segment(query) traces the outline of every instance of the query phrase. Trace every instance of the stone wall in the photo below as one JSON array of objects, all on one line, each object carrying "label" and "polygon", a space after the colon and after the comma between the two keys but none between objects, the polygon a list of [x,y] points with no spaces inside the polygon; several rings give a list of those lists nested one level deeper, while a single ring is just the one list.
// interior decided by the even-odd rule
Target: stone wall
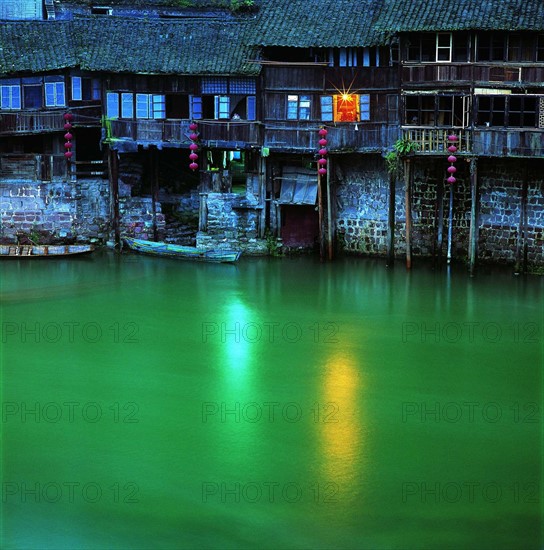
[{"label": "stone wall", "polygon": [[90,241],[101,241],[107,239],[110,203],[108,181],[100,179],[94,180],[89,179],[76,182],[25,182],[13,180],[0,182],[0,193],[1,239],[6,242],[16,242],[18,235],[39,232],[46,237],[56,239]]},{"label": "stone wall", "polygon": [[258,229],[260,210],[256,210],[254,205],[250,204],[242,197],[235,193],[208,193],[206,203],[207,220],[206,230],[197,234],[197,246],[206,249],[222,248],[227,249],[239,249],[248,254],[258,255],[267,254],[268,250],[266,240],[258,238]]},{"label": "stone wall", "polygon": [[[527,256],[529,266],[543,266],[544,188],[544,161],[537,159],[481,159],[477,162],[480,193],[479,216],[478,260],[510,264],[515,263],[519,228],[523,179],[528,180],[527,223]],[[336,232],[340,249],[346,253],[385,256],[387,249],[387,242],[389,178],[382,158],[378,155],[347,155],[334,157],[333,174],[336,202]],[[450,193],[453,193],[452,259],[466,262],[469,254],[469,239],[471,204],[470,163],[461,159],[457,163],[456,183],[452,186],[445,182],[447,161],[437,158],[413,157],[412,212],[412,256],[432,256],[438,252],[438,197],[442,186],[443,232],[442,256],[446,255],[448,243]],[[395,255],[401,258],[405,253],[405,181],[397,181],[396,186],[395,215]]]}]

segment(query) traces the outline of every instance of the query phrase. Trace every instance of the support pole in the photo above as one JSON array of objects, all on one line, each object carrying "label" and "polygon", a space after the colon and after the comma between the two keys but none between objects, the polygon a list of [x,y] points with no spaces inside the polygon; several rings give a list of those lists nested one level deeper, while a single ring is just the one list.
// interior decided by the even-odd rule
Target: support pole
[{"label": "support pole", "polygon": [[412,197],[412,168],[410,159],[406,159],[404,163],[405,171],[404,169],[405,181],[405,207],[406,229],[406,268],[411,270],[412,260],[412,241],[411,237],[412,227],[412,207],[411,203]]},{"label": "support pole", "polygon": [[157,213],[158,191],[159,187],[158,182],[158,168],[157,155],[158,151],[152,146],[149,151],[150,157],[150,171],[152,191],[152,222],[153,240],[158,241],[157,220]]},{"label": "support pole", "polygon": [[387,243],[387,267],[393,267],[394,263],[394,241],[395,219],[395,202],[396,182],[396,178],[395,174],[391,173],[389,175],[389,186],[388,209],[388,220]]},{"label": "support pole", "polygon": [[477,254],[478,232],[479,193],[477,169],[477,159],[474,158],[470,160],[471,201],[471,214],[470,221],[469,244],[469,272],[470,278],[474,276]]},{"label": "support pole", "polygon": [[453,225],[453,193],[454,189],[453,184],[449,184],[449,203],[448,226],[448,239],[447,256],[447,260],[448,266],[451,262],[452,254],[452,247]]},{"label": "support pole", "polygon": [[114,240],[115,248],[119,250],[121,242],[120,233],[119,195],[119,172],[117,151],[108,148],[108,161],[110,185],[111,190],[112,212],[112,226],[114,234]]},{"label": "support pole", "polygon": [[319,227],[319,244],[320,260],[323,261],[325,256],[324,243],[323,218],[323,208],[322,185],[322,175],[318,173],[317,188],[318,203]]},{"label": "support pole", "polygon": [[327,173],[326,177],[327,195],[327,234],[328,256],[328,260],[332,262],[333,256],[333,217],[332,213],[331,190],[330,173],[331,165],[331,161],[329,156],[329,161]]}]

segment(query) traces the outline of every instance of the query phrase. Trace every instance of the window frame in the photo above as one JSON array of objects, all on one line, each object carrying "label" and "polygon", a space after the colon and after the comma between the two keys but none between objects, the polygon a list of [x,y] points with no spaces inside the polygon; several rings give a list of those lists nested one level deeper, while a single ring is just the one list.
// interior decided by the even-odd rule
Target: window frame
[{"label": "window frame", "polygon": [[[45,82],[44,85],[45,107],[66,107],[66,94],[65,85],[64,81],[52,81],[50,82]],[[50,101],[52,98],[52,102]]]}]

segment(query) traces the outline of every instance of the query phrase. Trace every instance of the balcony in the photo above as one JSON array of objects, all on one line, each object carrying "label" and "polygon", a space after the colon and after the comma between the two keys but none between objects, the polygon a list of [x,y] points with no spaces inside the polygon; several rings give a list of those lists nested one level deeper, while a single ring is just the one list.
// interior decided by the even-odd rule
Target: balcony
[{"label": "balcony", "polygon": [[64,131],[64,125],[66,122],[62,116],[69,110],[73,115],[72,125],[82,127],[98,127],[101,123],[101,106],[90,106],[79,108],[70,108],[66,107],[61,109],[43,111],[33,110],[11,111],[4,111],[0,112],[0,135],[27,134],[31,134],[60,131]]},{"label": "balcony", "polygon": [[544,80],[544,64],[524,64],[487,62],[487,63],[404,63],[402,67],[402,79],[403,85],[411,84],[418,87],[427,87],[431,84],[435,86],[441,83],[450,85],[453,81],[456,85],[465,85],[474,84],[488,85],[496,83],[504,83],[513,85],[523,83],[532,83],[540,86]]},{"label": "balcony", "polygon": [[[327,140],[327,149],[331,152],[353,151],[366,152],[380,152],[392,146],[399,137],[399,127],[382,123],[368,123],[364,122],[352,123],[334,123],[330,122],[325,124],[328,131]],[[276,151],[295,152],[316,152],[320,147],[318,143],[319,139],[318,130],[325,123],[298,121],[294,122],[276,121],[268,121],[265,128],[264,146]]]},{"label": "balcony", "polygon": [[544,156],[544,129],[510,128],[446,129],[417,127],[404,127],[402,131],[404,139],[408,139],[418,145],[417,154],[445,154],[450,143],[446,137],[452,133],[458,136],[459,140],[456,145],[460,154],[464,153],[481,156],[498,157],[512,156],[523,157],[533,157]]},{"label": "balcony", "polygon": [[67,179],[67,163],[64,155],[38,154],[0,154],[0,180],[40,181],[44,181],[63,180]]},{"label": "balcony", "polygon": [[[189,137],[191,133],[188,128],[190,121],[185,119],[181,120],[168,119],[166,120],[114,120],[108,121],[109,131],[109,138],[132,141],[141,144],[158,144],[170,143],[174,145],[191,144]],[[199,141],[203,146],[221,148],[229,148],[244,147],[250,145],[258,145],[260,141],[260,122],[241,120],[197,120],[198,126]]]}]

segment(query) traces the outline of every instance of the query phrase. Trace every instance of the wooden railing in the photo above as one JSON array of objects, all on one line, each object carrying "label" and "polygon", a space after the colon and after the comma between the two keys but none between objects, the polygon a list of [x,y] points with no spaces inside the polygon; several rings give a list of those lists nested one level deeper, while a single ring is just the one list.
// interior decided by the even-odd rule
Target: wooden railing
[{"label": "wooden railing", "polygon": [[69,110],[73,115],[72,123],[75,127],[80,126],[100,126],[101,122],[101,108],[97,106],[72,109],[65,108],[54,110],[41,111],[35,110],[9,111],[0,111],[0,134],[25,134],[40,133],[52,131],[63,131],[65,122],[63,115]]},{"label": "wooden railing", "polygon": [[464,129],[414,128],[404,127],[402,131],[403,137],[417,144],[418,148],[416,154],[427,153],[432,154],[447,152],[447,147],[452,144],[448,141],[448,135],[454,134],[460,139],[456,144],[459,153],[467,153],[484,156],[516,156],[527,157],[544,156],[544,129],[530,129],[492,128]]},{"label": "wooden railing", "polygon": [[12,179],[34,181],[48,181],[67,178],[67,163],[64,155],[38,154],[0,154],[0,179]]},{"label": "wooden railing", "polygon": [[477,83],[488,84],[500,82],[542,82],[544,78],[544,64],[498,63],[494,62],[482,63],[408,63],[404,62],[402,69],[402,80],[404,84],[410,84],[448,83]]},{"label": "wooden railing", "polygon": [[320,137],[318,133],[319,128],[325,125],[328,132],[327,139],[327,149],[332,152],[337,151],[380,151],[391,147],[400,136],[399,126],[377,123],[342,123],[300,122],[269,121],[265,123],[264,138],[264,146],[276,150],[284,150],[317,151],[320,147],[318,143]]},{"label": "wooden railing", "polygon": [[[128,139],[138,142],[163,142],[190,143],[189,136],[191,132],[188,127],[190,120],[179,120],[169,119],[167,120],[111,120],[111,137],[115,139]],[[258,145],[260,141],[259,126],[258,122],[242,120],[198,120],[198,127],[199,141],[205,144],[226,146],[230,144],[234,147],[237,143],[242,146],[246,144]]]}]

